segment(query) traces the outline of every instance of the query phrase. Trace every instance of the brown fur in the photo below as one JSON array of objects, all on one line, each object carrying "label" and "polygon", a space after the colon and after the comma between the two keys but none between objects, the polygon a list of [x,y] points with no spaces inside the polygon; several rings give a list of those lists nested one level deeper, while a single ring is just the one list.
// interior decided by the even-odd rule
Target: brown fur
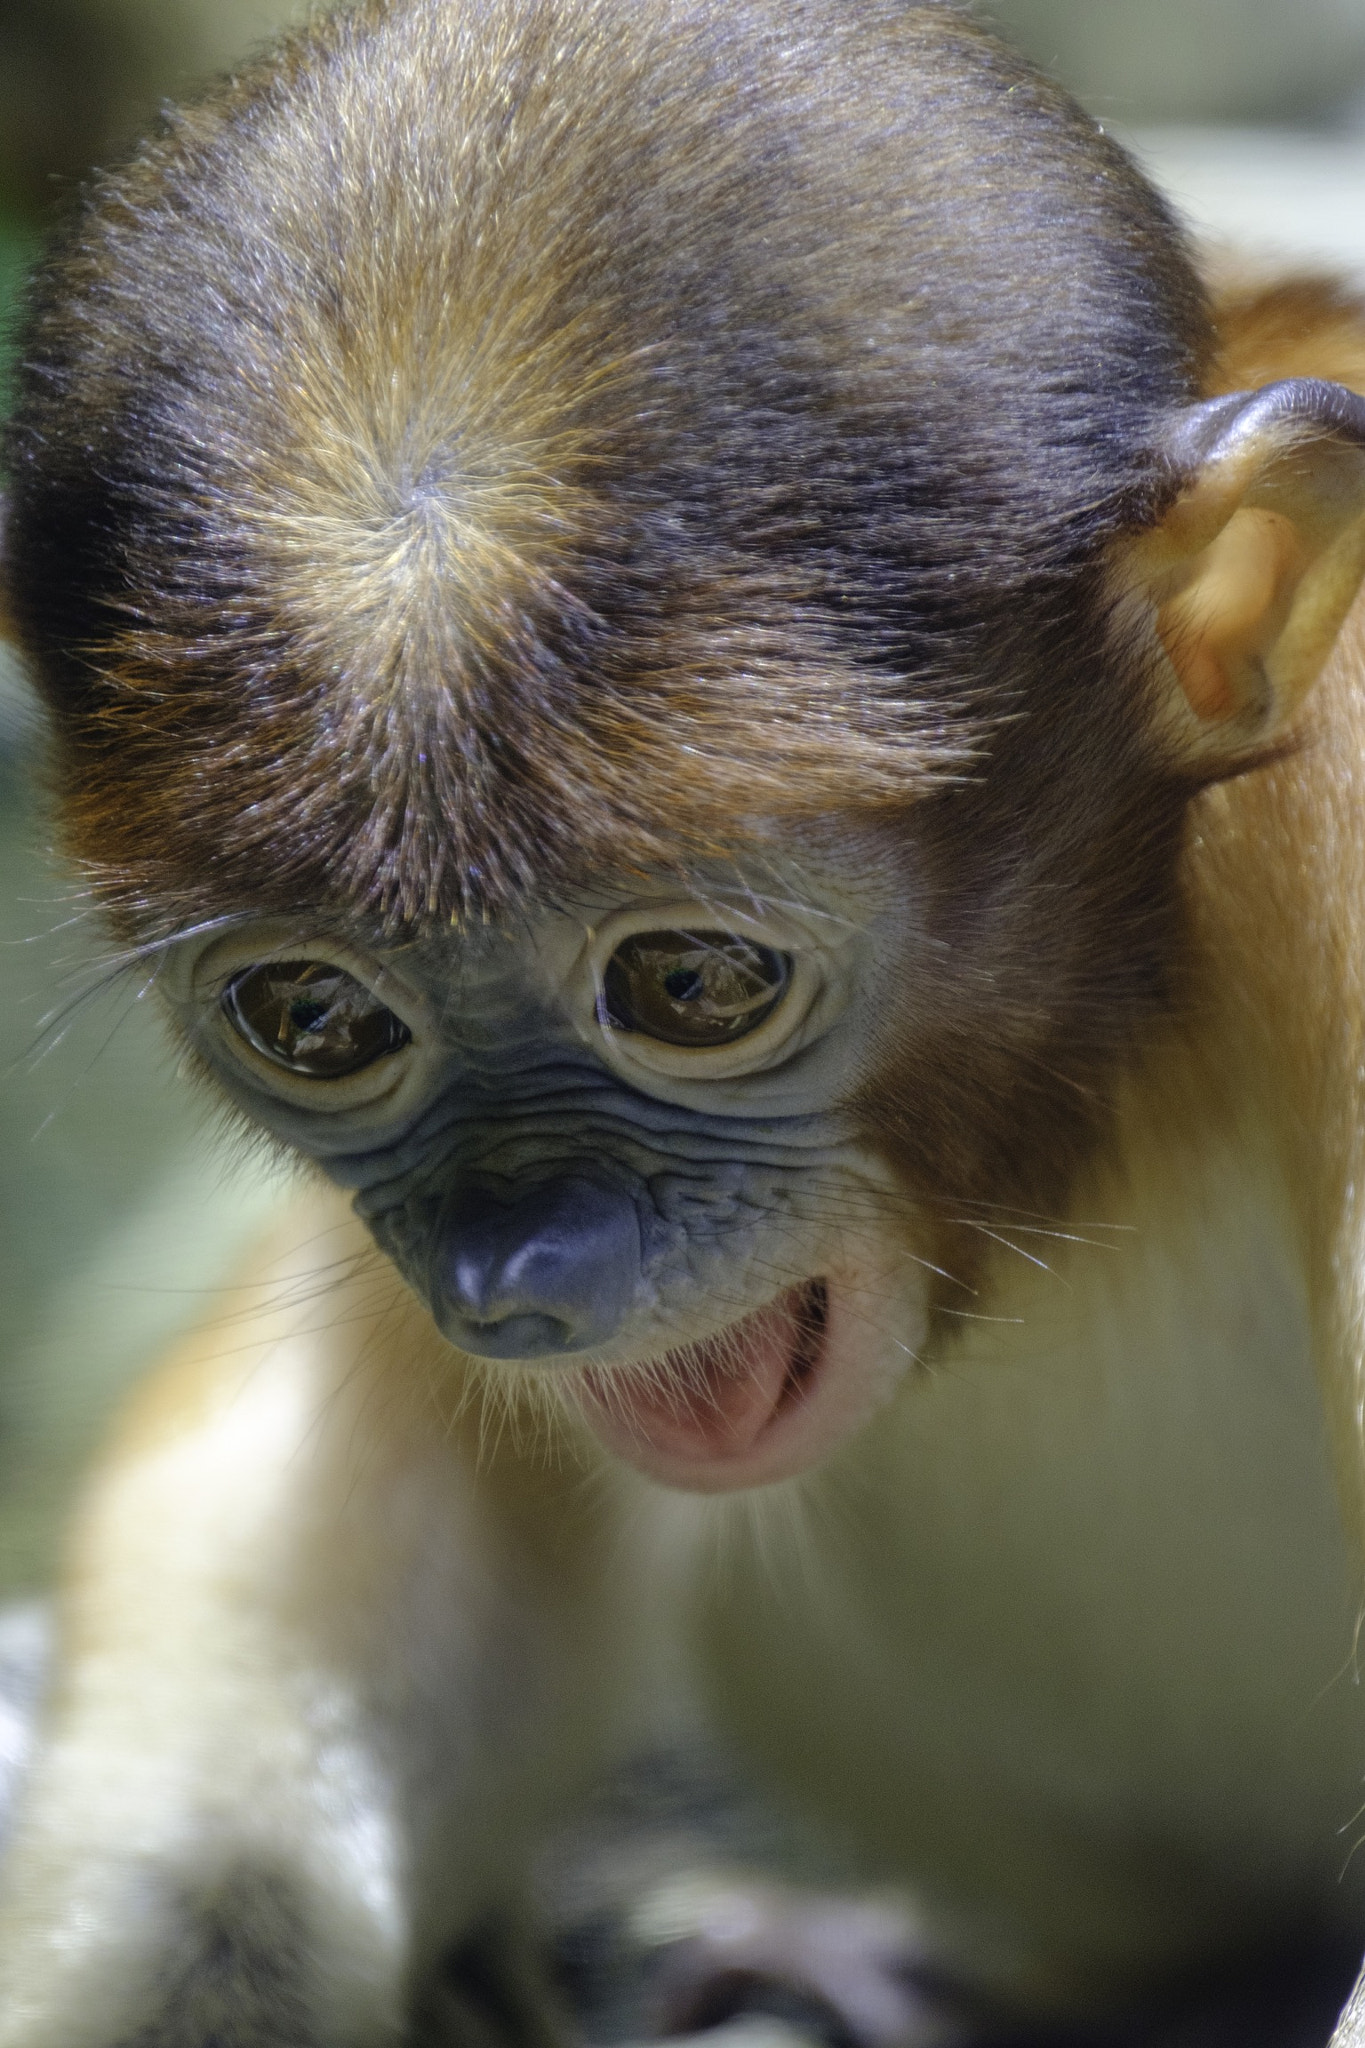
[{"label": "brown fur", "polygon": [[96,189],[37,286],[11,458],[16,514],[10,578],[26,642],[55,713],[68,835],[97,890],[138,940],[218,912],[344,909],[394,938],[427,922],[512,913],[589,878],[738,857],[856,830],[914,866],[943,968],[889,993],[882,1075],[857,1105],[915,1192],[952,1210],[976,1198],[1052,1207],[1105,1114],[1116,1055],[1168,991],[1182,787],[1152,757],[1142,684],[1111,644],[1102,563],[1115,534],[1151,518],[1176,485],[1153,452],[1168,409],[1192,395],[1209,340],[1197,286],[1161,205],[1078,111],[953,8],[750,0],[731,9],[579,0],[463,11],[435,0],[377,0],[323,24],[186,114]]},{"label": "brown fur", "polygon": [[[949,9],[808,7],[818,65],[788,36],[789,9],[737,8],[733,33],[685,6],[640,10],[596,4],[483,12],[378,4],[341,16],[187,115],[100,190],[37,295],[26,403],[13,444],[22,616],[68,740],[72,840],[114,902],[199,905],[202,876],[245,906],[345,899],[392,925],[482,911],[613,861],[656,866],[861,806],[899,805],[967,769],[1001,711],[967,641],[1056,663],[1046,579],[1085,560],[1155,484],[1134,427],[1185,389],[1201,339],[1194,289],[1166,252],[1167,224],[1135,183],[1077,168],[1107,151],[1062,100]],[[1001,118],[1081,215],[1066,261],[988,142]],[[1122,269],[1149,280],[1163,323],[1101,347],[1106,297]],[[1036,418],[992,416],[992,393],[1014,388],[1022,322],[1043,389]],[[1104,357],[1106,421],[1074,384],[1082,336]],[[53,401],[91,422],[66,458],[52,442]],[[377,160],[368,103],[376,68],[394,110]],[[999,223],[969,251],[955,246],[974,207]],[[762,97],[736,82],[772,59]],[[652,105],[670,100],[666,155]],[[922,195],[960,194],[947,219]]]}]

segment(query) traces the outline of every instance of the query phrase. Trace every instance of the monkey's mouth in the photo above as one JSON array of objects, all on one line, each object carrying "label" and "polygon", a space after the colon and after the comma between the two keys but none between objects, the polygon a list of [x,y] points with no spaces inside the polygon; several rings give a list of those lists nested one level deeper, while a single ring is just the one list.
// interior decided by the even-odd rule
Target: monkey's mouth
[{"label": "monkey's mouth", "polygon": [[587,1368],[577,1379],[585,1419],[605,1446],[652,1477],[693,1490],[724,1490],[785,1477],[808,1462],[801,1423],[824,1373],[830,1348],[831,1288],[826,1278],[799,1283],[741,1320],[709,1337],[624,1369]]}]

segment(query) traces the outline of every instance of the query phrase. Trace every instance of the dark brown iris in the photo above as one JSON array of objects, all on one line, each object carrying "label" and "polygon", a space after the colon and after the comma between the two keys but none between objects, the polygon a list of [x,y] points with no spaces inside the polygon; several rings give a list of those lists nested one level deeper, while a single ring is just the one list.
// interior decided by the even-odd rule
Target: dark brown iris
[{"label": "dark brown iris", "polygon": [[355,977],[335,965],[321,961],[299,960],[265,963],[247,969],[233,977],[222,993],[222,1009],[237,1034],[272,1063],[306,1079],[333,1080],[352,1075],[411,1042],[408,1027]]},{"label": "dark brown iris", "polygon": [[778,1007],[790,983],[791,957],[743,937],[719,931],[690,932],[667,930],[638,933],[623,941],[610,958],[604,977],[600,1008],[603,1022],[616,1029],[635,1032],[666,1044],[698,1049],[727,1045],[751,1033]]}]

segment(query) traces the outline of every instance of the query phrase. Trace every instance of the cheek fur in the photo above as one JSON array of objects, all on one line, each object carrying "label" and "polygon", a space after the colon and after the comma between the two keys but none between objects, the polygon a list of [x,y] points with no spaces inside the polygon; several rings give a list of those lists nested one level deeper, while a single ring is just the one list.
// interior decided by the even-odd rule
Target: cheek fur
[{"label": "cheek fur", "polygon": [[[1185,914],[1178,878],[1188,795],[1162,783],[1136,718],[1098,719],[1093,708],[1075,713],[1094,743],[1070,758],[1049,744],[1032,760],[1027,735],[1015,735],[1014,785],[1042,783],[1022,812],[1002,797],[1005,785],[973,787],[916,809],[905,890],[918,906],[918,929],[887,964],[847,1108],[861,1144],[884,1161],[957,1281],[971,1282],[986,1245],[975,1226],[988,1209],[1055,1215],[1063,1209],[1080,1170],[1111,1141],[1117,1093],[1153,1025],[1177,1010],[1184,984]],[[1105,781],[1093,773],[1094,754],[1108,744]]]}]

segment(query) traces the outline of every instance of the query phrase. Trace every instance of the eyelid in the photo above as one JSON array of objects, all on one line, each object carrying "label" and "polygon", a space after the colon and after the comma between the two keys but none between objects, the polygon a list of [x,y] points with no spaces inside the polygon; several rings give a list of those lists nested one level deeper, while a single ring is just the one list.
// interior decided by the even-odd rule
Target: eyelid
[{"label": "eyelid", "polygon": [[[158,984],[192,1041],[197,1043],[230,1087],[234,1078],[258,1094],[312,1116],[392,1116],[417,1099],[427,1085],[437,1034],[426,1002],[388,963],[369,957],[327,933],[305,932],[282,922],[242,925],[192,953],[170,959]],[[409,1044],[349,1075],[323,1080],[293,1072],[242,1040],[222,1011],[224,993],[237,976],[256,966],[306,960],[333,967],[351,977],[397,1017],[411,1035]]]},{"label": "eyelid", "polygon": [[[826,982],[821,950],[807,941],[792,919],[760,916],[728,904],[662,899],[618,910],[591,929],[585,959],[591,979],[591,997],[584,1006],[591,1016],[591,1034],[612,1065],[645,1087],[653,1080],[706,1083],[755,1074],[784,1063],[805,1040],[804,1029]],[[643,933],[670,931],[693,933],[720,930],[783,954],[793,963],[787,990],[771,1015],[751,1033],[722,1045],[703,1048],[678,1047],[637,1032],[615,1030],[605,1018],[605,974],[608,963],[627,938]]]},{"label": "eyelid", "polygon": [[[335,968],[351,976],[404,1018],[417,996],[386,959],[367,954],[337,935],[303,929],[280,920],[242,925],[219,936],[193,953],[176,976],[175,995],[204,1001],[216,996],[233,976],[251,967],[288,962],[313,962]],[[176,965],[174,955],[167,965],[173,972]]]}]

